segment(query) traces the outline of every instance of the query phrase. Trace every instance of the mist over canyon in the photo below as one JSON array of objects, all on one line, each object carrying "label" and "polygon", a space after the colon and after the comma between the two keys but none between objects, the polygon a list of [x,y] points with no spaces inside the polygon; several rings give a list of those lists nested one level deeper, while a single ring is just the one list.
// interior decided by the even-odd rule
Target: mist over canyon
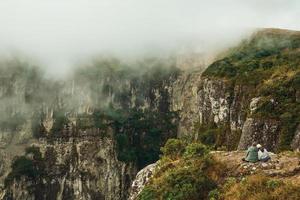
[{"label": "mist over canyon", "polygon": [[[268,0],[264,1],[188,1],[173,0],[144,2],[133,0],[119,2],[115,0],[91,1],[76,0],[71,2],[65,0],[43,1],[31,0],[24,2],[14,0],[0,3],[0,200],[154,200],[158,199],[187,200],[207,199],[211,200],[300,199],[300,114],[300,26],[298,20],[300,5],[297,1]],[[271,152],[270,162],[242,163],[246,150],[255,141]]]},{"label": "mist over canyon", "polygon": [[44,75],[43,69],[17,58],[1,61],[1,116],[0,120],[1,134],[1,198],[8,199],[128,199],[131,184],[139,170],[159,159],[161,153],[160,149],[169,138],[180,138],[185,141],[197,141],[208,146],[212,149],[235,150],[244,150],[254,141],[261,143],[270,150],[276,152],[299,149],[299,40],[299,32],[279,29],[263,29],[256,32],[237,46],[224,51],[209,62],[200,54],[192,54],[183,56],[149,57],[129,62],[115,57],[101,57],[76,68],[63,79],[51,79]]}]

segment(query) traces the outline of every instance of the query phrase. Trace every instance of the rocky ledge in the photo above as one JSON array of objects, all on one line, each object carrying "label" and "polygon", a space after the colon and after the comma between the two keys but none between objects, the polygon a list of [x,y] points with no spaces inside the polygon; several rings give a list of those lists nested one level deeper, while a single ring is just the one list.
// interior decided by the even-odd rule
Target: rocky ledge
[{"label": "rocky ledge", "polygon": [[229,175],[236,177],[242,177],[246,175],[261,173],[270,176],[283,177],[281,178],[288,177],[292,177],[297,178],[300,184],[300,157],[297,153],[293,152],[286,152],[279,154],[270,153],[271,159],[267,162],[259,162],[253,163],[243,162],[242,159],[245,155],[245,151],[237,151],[227,152],[219,151],[210,152],[214,155],[215,159],[225,164],[229,170]]},{"label": "rocky ledge", "polygon": [[[283,179],[291,179],[295,182],[300,184],[300,154],[293,152],[286,152],[279,154],[270,153],[271,159],[267,162],[263,162],[249,163],[242,161],[242,159],[246,153],[245,151],[212,151],[211,153],[215,159],[215,160],[225,164],[228,171],[227,176],[230,177],[234,177],[238,179],[242,179],[248,175],[257,174],[264,174],[270,177],[275,177]],[[155,173],[155,169],[158,167],[158,163],[154,163],[147,166],[138,173],[131,187],[129,200],[136,200],[138,196],[148,182]]]}]

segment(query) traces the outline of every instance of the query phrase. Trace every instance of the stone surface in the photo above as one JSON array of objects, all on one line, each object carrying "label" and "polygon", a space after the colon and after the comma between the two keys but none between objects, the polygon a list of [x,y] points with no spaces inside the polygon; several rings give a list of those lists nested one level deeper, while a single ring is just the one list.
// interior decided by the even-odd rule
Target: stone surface
[{"label": "stone surface", "polygon": [[[276,154],[270,153],[271,158],[272,159],[266,162],[262,162],[250,163],[242,161],[246,153],[245,151],[235,151],[228,153],[219,151],[221,152],[212,152],[212,153],[216,159],[226,164],[230,172],[231,172],[230,176],[240,177],[251,174],[256,173],[263,173],[269,176],[288,177],[296,177],[300,175],[300,157],[294,153],[290,153]],[[300,183],[300,179],[296,179],[299,181]]]},{"label": "stone surface", "polygon": [[276,149],[278,140],[279,124],[279,122],[274,120],[267,120],[261,119],[247,118],[244,124],[241,137],[239,142],[238,149],[243,150],[247,149],[254,141],[258,143],[262,144],[268,149],[272,149],[272,150]]},{"label": "stone surface", "polygon": [[217,79],[202,77],[202,71],[194,71],[191,73],[185,73],[178,77],[170,90],[172,95],[171,102],[172,110],[179,111],[180,119],[178,134],[179,137],[186,137],[194,139],[198,139],[199,137],[196,127],[200,125],[204,125],[215,124],[220,127],[227,127],[223,134],[224,134],[225,141],[223,145],[230,149],[245,149],[254,141],[258,142],[267,147],[268,149],[275,150],[278,144],[280,128],[279,122],[271,119],[263,119],[252,117],[251,114],[255,111],[260,100],[260,97],[252,97],[250,92],[254,90],[254,88],[248,86],[236,85],[231,85],[228,81],[221,79]]},{"label": "stone surface", "polygon": [[157,163],[154,163],[147,166],[138,172],[131,186],[130,190],[130,194],[128,200],[133,200],[137,199],[138,196],[143,189],[146,184],[153,175],[155,172],[156,166],[157,168]]}]

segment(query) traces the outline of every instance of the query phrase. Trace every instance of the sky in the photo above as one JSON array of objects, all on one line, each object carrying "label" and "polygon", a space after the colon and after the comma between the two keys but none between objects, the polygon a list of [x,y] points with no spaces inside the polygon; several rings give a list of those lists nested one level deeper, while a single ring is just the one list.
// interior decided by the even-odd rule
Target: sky
[{"label": "sky", "polygon": [[67,73],[75,63],[102,54],[111,54],[126,57],[138,56],[150,54],[161,54],[179,51],[183,49],[192,49],[196,51],[210,51],[232,45],[246,35],[252,30],[256,28],[270,27],[300,30],[300,0],[294,0],[158,0],[34,0],[0,0],[0,55],[24,55],[37,61],[50,73],[58,76]]}]

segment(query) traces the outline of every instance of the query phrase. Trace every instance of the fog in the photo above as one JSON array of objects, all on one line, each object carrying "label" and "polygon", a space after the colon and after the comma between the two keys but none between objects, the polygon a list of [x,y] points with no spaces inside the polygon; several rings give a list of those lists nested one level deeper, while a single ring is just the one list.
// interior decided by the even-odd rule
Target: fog
[{"label": "fog", "polygon": [[154,0],[148,1],[134,0],[28,0],[24,1],[18,0],[0,1],[0,55],[21,55],[34,60],[44,66],[49,73],[59,76],[66,74],[75,63],[85,60],[100,54],[110,54],[128,58],[137,56],[169,54],[184,51],[212,52],[216,50],[233,44],[256,28],[271,27],[293,29],[300,29],[300,1],[296,0],[225,0]]}]

